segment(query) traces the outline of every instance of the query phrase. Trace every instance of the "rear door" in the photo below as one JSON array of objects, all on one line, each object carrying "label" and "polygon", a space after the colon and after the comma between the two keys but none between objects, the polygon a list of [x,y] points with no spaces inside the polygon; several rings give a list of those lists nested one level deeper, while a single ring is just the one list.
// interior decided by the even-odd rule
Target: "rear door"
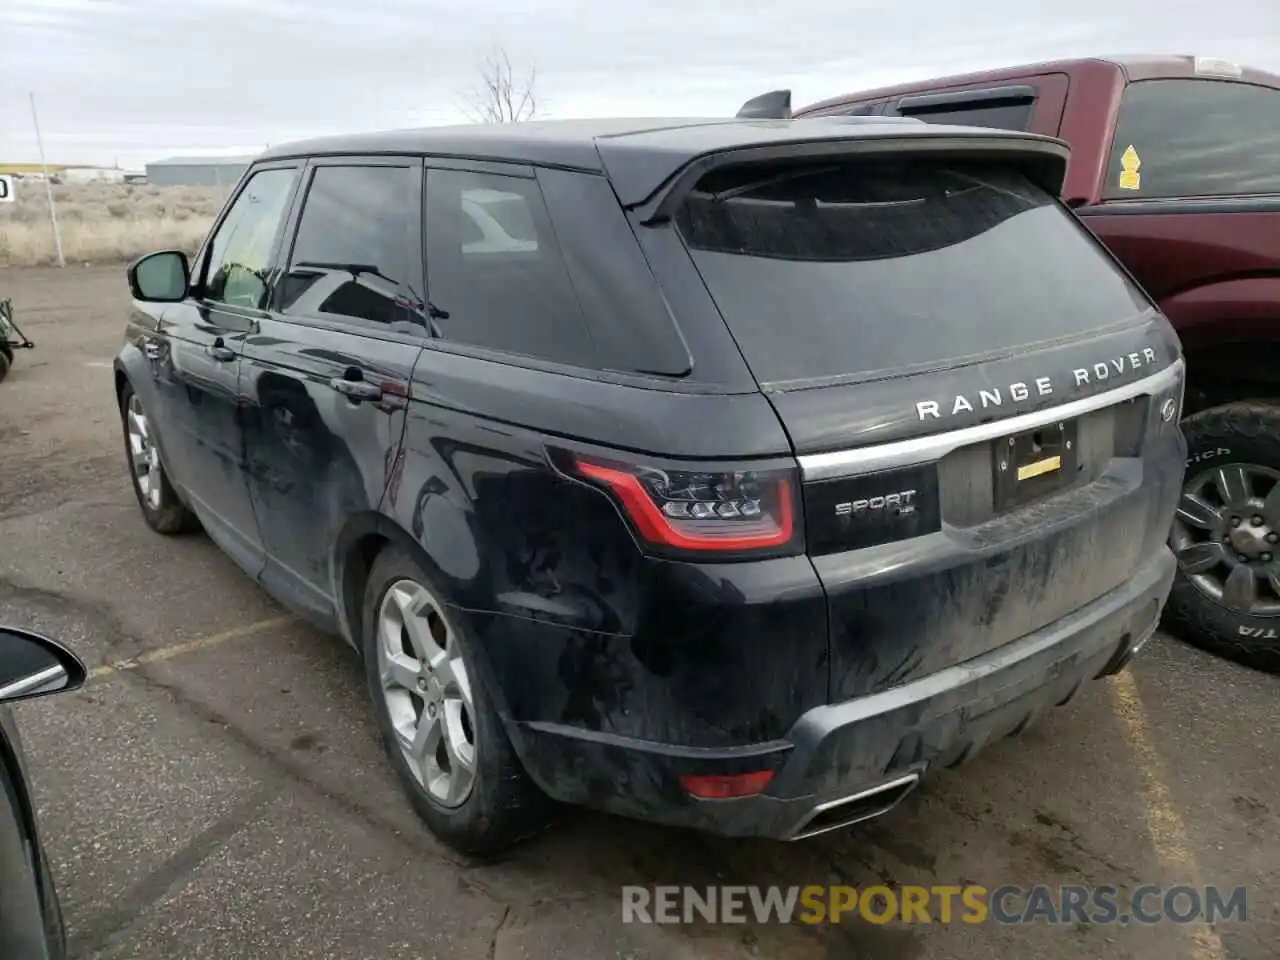
[{"label": "rear door", "polygon": [[1274,322],[1280,282],[1280,90],[1242,82],[1196,78],[1174,78],[1137,81],[1126,86],[1100,192],[1101,202],[1078,209],[1085,222],[1121,259],[1191,340],[1220,338],[1224,319],[1238,321],[1242,338],[1254,327],[1266,338],[1265,328]]},{"label": "rear door", "polygon": [[245,342],[241,383],[250,491],[267,558],[262,579],[273,591],[324,623],[334,617],[336,589],[331,580],[331,560],[342,529],[353,519],[377,511],[402,437],[409,384],[425,331],[421,234],[421,160],[416,158],[341,158],[317,159],[308,165],[267,314]]},{"label": "rear door", "polygon": [[904,156],[888,161],[840,161],[770,169],[750,164],[711,172],[686,199],[675,220],[681,236],[762,389],[770,397],[802,463],[807,547],[828,595],[834,701],[871,693],[976,656],[1045,626],[1121,585],[1162,548],[1182,466],[1174,437],[1147,438],[1152,402],[1178,396],[1178,344],[1148,300],[1053,197],[1014,169],[993,163]]}]

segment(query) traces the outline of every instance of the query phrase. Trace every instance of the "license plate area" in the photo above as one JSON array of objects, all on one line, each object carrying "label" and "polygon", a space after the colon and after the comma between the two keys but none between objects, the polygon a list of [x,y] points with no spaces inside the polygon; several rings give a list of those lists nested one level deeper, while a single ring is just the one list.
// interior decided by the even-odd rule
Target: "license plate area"
[{"label": "license plate area", "polygon": [[998,514],[1058,492],[1070,486],[1078,472],[1077,421],[1065,420],[1009,436],[994,442],[992,452],[994,511]]}]

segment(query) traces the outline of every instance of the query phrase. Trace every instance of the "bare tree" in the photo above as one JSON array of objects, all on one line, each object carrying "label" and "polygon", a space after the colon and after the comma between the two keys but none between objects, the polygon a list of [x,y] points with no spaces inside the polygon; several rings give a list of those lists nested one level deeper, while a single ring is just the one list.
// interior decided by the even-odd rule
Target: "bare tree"
[{"label": "bare tree", "polygon": [[481,70],[481,85],[466,95],[467,103],[465,110],[474,121],[489,123],[518,122],[533,119],[537,112],[537,102],[535,90],[536,68],[532,66],[523,78],[517,79],[510,59],[505,49],[499,46],[494,48],[486,55]]}]

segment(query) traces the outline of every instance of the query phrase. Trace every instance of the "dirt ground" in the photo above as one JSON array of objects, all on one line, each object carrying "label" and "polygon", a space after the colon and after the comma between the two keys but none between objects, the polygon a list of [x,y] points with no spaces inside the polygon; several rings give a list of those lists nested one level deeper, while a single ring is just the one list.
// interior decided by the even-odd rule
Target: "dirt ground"
[{"label": "dirt ground", "polygon": [[[1218,960],[1275,958],[1280,935],[1280,679],[1245,670],[1159,636],[1124,675],[1096,684],[1027,732],[992,746],[963,768],[937,776],[885,819],[798,844],[728,841],[568,810],[554,829],[495,865],[464,862],[433,841],[401,797],[382,752],[354,653],[292,619],[202,536],[162,539],[143,526],[128,484],[110,378],[128,304],[122,268],[0,270],[0,288],[38,349],[20,354],[0,392],[0,620],[41,631],[71,644],[93,670],[85,690],[17,706],[75,958],[611,958],[873,958],[887,960],[1083,957]],[[849,918],[837,925],[755,924],[647,926],[622,923],[622,886],[683,884],[1050,885],[1247,885],[1247,921],[1216,924],[876,924]]]}]

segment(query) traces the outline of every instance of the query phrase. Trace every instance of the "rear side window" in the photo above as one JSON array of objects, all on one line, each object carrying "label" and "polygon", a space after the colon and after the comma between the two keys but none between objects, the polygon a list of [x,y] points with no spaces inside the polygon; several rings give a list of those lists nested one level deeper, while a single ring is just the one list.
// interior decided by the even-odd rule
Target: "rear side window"
[{"label": "rear side window", "polygon": [[1103,195],[1107,199],[1158,198],[1280,194],[1280,90],[1238,82],[1201,79],[1140,80],[1125,87]]},{"label": "rear side window", "polygon": [[712,172],[699,183],[677,212],[677,227],[757,380],[776,384],[825,378],[865,378],[962,361],[988,353],[1081,334],[1132,319],[1151,305],[1077,222],[1048,194],[1014,170],[981,163],[902,160],[761,167],[743,166]]},{"label": "rear side window", "polygon": [[1025,98],[1014,102],[958,102],[935,107],[903,105],[897,110],[889,110],[890,114],[916,118],[929,123],[962,125],[1001,129],[1024,131],[1030,128],[1034,103],[1033,99]]},{"label": "rear side window", "polygon": [[426,255],[430,313],[436,334],[445,340],[579,366],[594,366],[594,350],[536,179],[456,170],[430,169],[427,176]]},{"label": "rear side window", "polygon": [[406,166],[325,166],[316,166],[303,206],[286,274],[278,281],[275,292],[276,308],[287,314],[318,316],[380,327],[411,320],[416,299],[411,275],[412,231],[416,226],[414,181],[420,170]]}]

